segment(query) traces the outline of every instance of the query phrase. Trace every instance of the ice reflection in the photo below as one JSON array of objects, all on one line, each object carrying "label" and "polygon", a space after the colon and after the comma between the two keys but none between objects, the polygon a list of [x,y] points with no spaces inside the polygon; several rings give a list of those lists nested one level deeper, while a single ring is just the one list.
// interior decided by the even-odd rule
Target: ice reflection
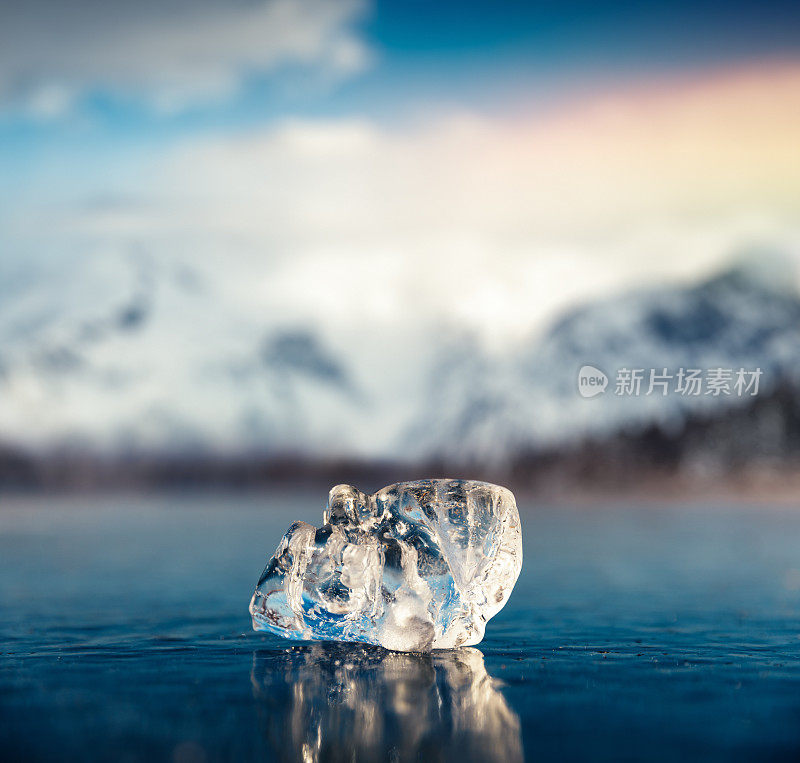
[{"label": "ice reflection", "polygon": [[255,652],[251,677],[268,758],[284,760],[322,761],[355,760],[440,760],[521,761],[523,757],[519,720],[487,674],[482,653],[473,647],[424,655],[388,652],[376,647],[339,644],[317,644],[276,652]]}]

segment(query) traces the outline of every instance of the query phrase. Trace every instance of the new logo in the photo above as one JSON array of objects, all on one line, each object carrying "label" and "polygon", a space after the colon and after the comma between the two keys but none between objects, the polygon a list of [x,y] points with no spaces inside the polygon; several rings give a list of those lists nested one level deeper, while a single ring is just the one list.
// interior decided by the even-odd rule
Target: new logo
[{"label": "new logo", "polygon": [[607,387],[609,379],[604,372],[591,365],[585,365],[580,368],[578,375],[578,390],[580,395],[585,398],[591,398],[603,393]]}]

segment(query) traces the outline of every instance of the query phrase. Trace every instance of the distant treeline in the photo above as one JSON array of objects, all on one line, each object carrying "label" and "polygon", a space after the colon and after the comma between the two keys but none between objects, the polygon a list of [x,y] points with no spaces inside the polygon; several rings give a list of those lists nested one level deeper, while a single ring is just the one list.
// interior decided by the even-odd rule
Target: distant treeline
[{"label": "distant treeline", "polygon": [[754,399],[752,403],[704,417],[695,416],[669,429],[654,425],[617,432],[613,436],[583,441],[574,447],[523,452],[504,467],[431,460],[425,463],[375,462],[348,460],[310,460],[294,454],[259,454],[240,456],[139,454],[125,457],[104,458],[88,452],[66,449],[42,455],[0,446],[0,490],[66,489],[79,490],[114,488],[178,488],[195,486],[248,487],[318,483],[325,488],[340,482],[352,482],[370,491],[395,481],[435,476],[466,477],[504,483],[516,489],[551,494],[597,491],[601,492],[634,491],[658,485],[669,489],[750,486],[766,491],[796,485],[800,492],[800,400],[796,390],[788,386]]}]

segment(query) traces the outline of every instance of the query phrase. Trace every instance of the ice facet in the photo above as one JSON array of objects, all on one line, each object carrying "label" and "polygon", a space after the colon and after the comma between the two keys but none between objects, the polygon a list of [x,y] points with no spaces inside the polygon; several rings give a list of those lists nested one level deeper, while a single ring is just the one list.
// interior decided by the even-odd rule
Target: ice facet
[{"label": "ice facet", "polygon": [[271,631],[292,639],[347,641],[375,644],[395,651],[418,651],[478,644],[484,636],[486,622],[504,606],[520,572],[522,562],[521,523],[513,494],[505,488],[478,481],[436,479],[394,484],[370,496],[347,484],[332,488],[321,528],[297,521],[288,530],[262,574],[250,604],[254,630]]}]

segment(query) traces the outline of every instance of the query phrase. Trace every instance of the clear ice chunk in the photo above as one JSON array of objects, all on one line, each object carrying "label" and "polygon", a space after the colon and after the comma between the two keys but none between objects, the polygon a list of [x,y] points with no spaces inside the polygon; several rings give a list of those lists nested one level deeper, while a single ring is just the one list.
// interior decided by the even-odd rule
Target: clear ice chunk
[{"label": "clear ice chunk", "polygon": [[322,526],[318,529],[304,522],[295,522],[284,536],[260,578],[250,604],[254,630],[273,632],[291,639],[359,642],[379,645],[390,650],[419,652],[477,644],[483,639],[486,622],[505,605],[523,565],[520,519],[513,494],[505,488],[483,482],[439,479],[394,484],[370,496],[347,484],[332,488]]}]

